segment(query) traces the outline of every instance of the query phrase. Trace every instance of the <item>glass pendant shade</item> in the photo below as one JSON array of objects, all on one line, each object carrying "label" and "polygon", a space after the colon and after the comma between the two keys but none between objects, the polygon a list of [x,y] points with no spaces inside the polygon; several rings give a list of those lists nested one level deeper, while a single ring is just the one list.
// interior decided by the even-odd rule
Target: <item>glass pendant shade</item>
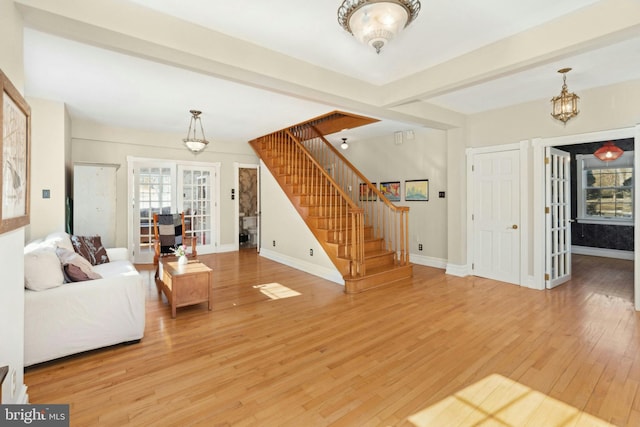
[{"label": "glass pendant shade", "polygon": [[348,147],[347,138],[342,138],[341,148],[344,150],[348,149]]},{"label": "glass pendant shade", "polygon": [[361,42],[374,48],[378,54],[383,47],[416,18],[420,9],[420,2],[416,0],[344,0],[338,11],[338,21],[343,28],[352,34]]},{"label": "glass pendant shade", "polygon": [[599,149],[594,152],[594,156],[603,161],[611,161],[615,160],[621,156],[625,152],[621,148],[617,147],[613,142],[609,141],[604,143]]},{"label": "glass pendant shade", "polygon": [[579,114],[578,103],[579,96],[574,93],[569,93],[566,83],[566,73],[572,69],[570,68],[564,68],[558,71],[558,72],[563,74],[563,84],[561,94],[551,99],[552,105],[552,111],[551,115],[556,119],[561,121],[566,124],[567,121],[573,117],[577,116]]},{"label": "glass pendant shade", "polygon": [[[187,133],[187,137],[183,139],[184,144],[191,152],[197,154],[201,152],[206,148],[209,143],[205,137],[201,119],[200,117],[201,111],[193,110],[189,110],[192,115]],[[198,125],[200,129],[200,137],[197,135]]]}]

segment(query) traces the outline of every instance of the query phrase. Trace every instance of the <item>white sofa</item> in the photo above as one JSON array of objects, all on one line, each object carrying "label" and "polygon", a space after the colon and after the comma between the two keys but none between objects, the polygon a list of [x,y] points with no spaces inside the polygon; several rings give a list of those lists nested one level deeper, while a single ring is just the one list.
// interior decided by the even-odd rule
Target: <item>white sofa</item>
[{"label": "white sofa", "polygon": [[[145,290],[141,276],[129,260],[126,248],[106,248],[110,262],[93,266],[93,271],[102,277],[94,280],[59,284],[60,277],[54,270],[50,250],[73,247],[67,233],[53,233],[46,238],[32,242],[25,247],[25,281],[34,274],[43,275],[42,269],[49,268],[53,283],[49,286],[39,286],[37,290],[28,289],[25,282],[24,365],[28,366],[81,352],[126,342],[138,341],[143,337],[145,324]],[[28,268],[34,269],[34,265],[43,266],[39,272],[27,272]]]}]

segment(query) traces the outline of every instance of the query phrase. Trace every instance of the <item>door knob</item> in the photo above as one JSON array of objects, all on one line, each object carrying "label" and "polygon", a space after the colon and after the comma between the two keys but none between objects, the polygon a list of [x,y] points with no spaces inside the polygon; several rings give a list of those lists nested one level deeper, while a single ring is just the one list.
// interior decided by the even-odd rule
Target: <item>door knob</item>
[{"label": "door knob", "polygon": [[518,227],[515,223],[511,228],[515,230],[516,229],[518,229]]}]

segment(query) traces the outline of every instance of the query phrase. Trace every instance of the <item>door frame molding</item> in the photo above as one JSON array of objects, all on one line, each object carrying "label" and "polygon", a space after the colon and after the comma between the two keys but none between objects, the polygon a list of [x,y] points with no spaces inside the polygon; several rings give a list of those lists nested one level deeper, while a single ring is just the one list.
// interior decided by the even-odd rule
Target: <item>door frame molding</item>
[{"label": "door frame molding", "polygon": [[474,246],[475,230],[472,215],[474,211],[474,199],[472,190],[473,186],[473,176],[472,169],[476,154],[496,153],[508,151],[519,151],[520,163],[520,181],[519,185],[520,189],[520,255],[519,282],[517,285],[522,286],[531,287],[528,277],[528,261],[530,252],[529,237],[530,222],[529,217],[529,201],[527,197],[523,197],[523,195],[529,194],[528,181],[529,171],[529,152],[530,140],[524,140],[516,143],[475,148],[468,148],[465,150],[467,165],[466,164],[467,180],[467,228],[468,232],[467,237],[467,273],[473,275],[472,265],[474,261]]},{"label": "door frame molding", "polygon": [[[544,149],[548,146],[560,146],[602,141],[612,139],[634,138],[636,142],[640,141],[640,125],[632,127],[547,138],[537,138],[532,141],[533,153],[533,225],[534,229],[533,238],[533,272],[534,288],[539,289],[545,289],[544,275],[545,265],[545,239],[544,232],[545,228],[544,207],[545,178],[544,171]],[[634,185],[634,305],[636,310],[640,312],[640,257],[635,255],[640,253],[640,206],[638,202],[640,195],[640,185]],[[634,159],[634,171],[637,171],[640,163],[640,150],[636,149]]]}]

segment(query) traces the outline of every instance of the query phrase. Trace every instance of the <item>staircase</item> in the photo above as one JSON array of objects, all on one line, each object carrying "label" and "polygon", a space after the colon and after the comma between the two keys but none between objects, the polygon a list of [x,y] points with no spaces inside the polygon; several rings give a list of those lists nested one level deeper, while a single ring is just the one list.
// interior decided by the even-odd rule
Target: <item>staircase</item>
[{"label": "staircase", "polygon": [[408,243],[408,207],[398,207],[389,202],[375,186],[346,160],[323,136],[331,133],[371,123],[373,119],[336,111],[250,141],[252,147],[268,168],[345,280],[345,292],[351,294],[398,281],[412,276],[412,266],[409,262]]}]

